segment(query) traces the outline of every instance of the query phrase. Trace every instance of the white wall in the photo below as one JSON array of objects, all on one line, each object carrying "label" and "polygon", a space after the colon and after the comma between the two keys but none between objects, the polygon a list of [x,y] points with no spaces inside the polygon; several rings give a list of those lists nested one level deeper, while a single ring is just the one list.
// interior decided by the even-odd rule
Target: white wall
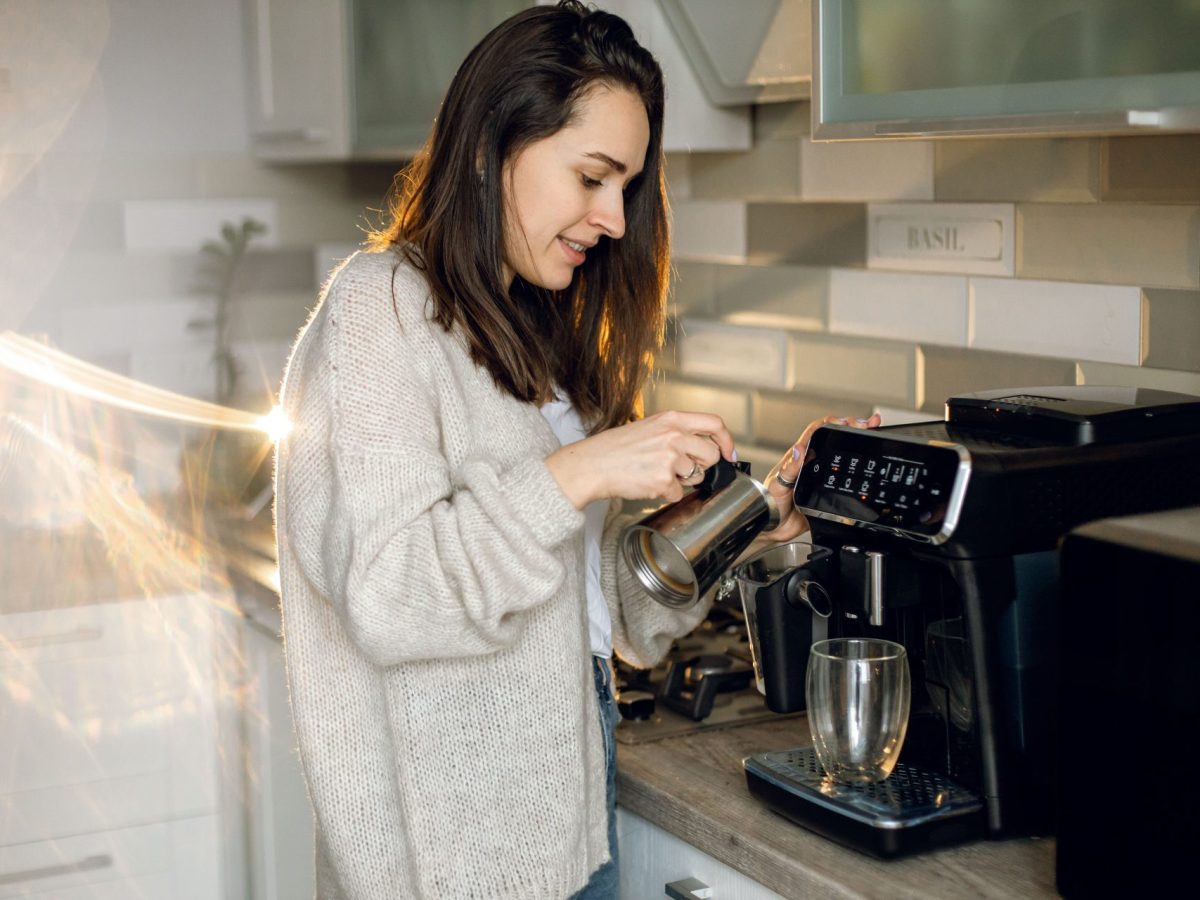
[{"label": "white wall", "polygon": [[197,272],[201,242],[216,237],[220,223],[251,215],[270,226],[244,267],[238,315],[239,347],[258,396],[276,388],[286,349],[317,294],[312,259],[317,244],[357,242],[365,208],[381,206],[390,175],[388,166],[364,173],[345,165],[265,167],[249,156],[245,45],[242,0],[7,0],[0,11],[0,111],[11,125],[0,131],[0,328],[46,336],[54,345],[107,368],[194,396],[212,395],[209,339],[184,328],[211,304]]}]

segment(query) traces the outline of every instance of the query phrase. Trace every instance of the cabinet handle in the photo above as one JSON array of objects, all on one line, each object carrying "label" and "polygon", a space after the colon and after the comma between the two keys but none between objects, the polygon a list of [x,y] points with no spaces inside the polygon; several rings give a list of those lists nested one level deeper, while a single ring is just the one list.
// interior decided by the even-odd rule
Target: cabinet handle
[{"label": "cabinet handle", "polygon": [[111,855],[105,854],[100,854],[87,857],[74,862],[43,867],[9,872],[0,872],[0,885],[6,885],[46,878],[111,867],[114,861]]},{"label": "cabinet handle", "polygon": [[688,878],[665,884],[664,888],[666,896],[675,900],[710,900],[714,896],[712,888],[695,878]]},{"label": "cabinet handle", "polygon": [[57,644],[73,643],[99,640],[103,635],[103,630],[98,628],[80,627],[70,631],[27,636],[10,640],[8,645],[17,648],[25,648]]},{"label": "cabinet handle", "polygon": [[329,140],[330,134],[329,129],[310,127],[288,129],[269,131],[260,131],[253,133],[256,141],[268,143],[297,142],[308,143],[319,143]]}]

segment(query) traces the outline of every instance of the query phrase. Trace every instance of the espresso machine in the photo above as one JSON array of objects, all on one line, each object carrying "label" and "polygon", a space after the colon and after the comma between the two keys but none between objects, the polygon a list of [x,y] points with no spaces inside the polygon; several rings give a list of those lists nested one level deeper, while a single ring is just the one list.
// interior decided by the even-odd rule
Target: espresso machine
[{"label": "espresso machine", "polygon": [[1081,386],[1022,388],[950,397],[945,420],[867,430],[827,424],[814,433],[793,497],[812,525],[812,548],[797,556],[795,544],[774,564],[752,561],[740,579],[754,586],[747,613],[761,690],[776,713],[804,709],[804,674],[812,641],[818,637],[878,637],[904,645],[912,675],[912,712],[898,765],[886,782],[862,786],[838,785],[824,777],[811,746],[749,757],[743,762],[750,792],[795,822],[855,848],[886,859],[972,838],[1051,834],[1054,830],[1059,639],[1068,640],[1073,622],[1059,620],[1057,546],[1068,530],[1088,521],[1200,503],[1200,398],[1144,389]]}]

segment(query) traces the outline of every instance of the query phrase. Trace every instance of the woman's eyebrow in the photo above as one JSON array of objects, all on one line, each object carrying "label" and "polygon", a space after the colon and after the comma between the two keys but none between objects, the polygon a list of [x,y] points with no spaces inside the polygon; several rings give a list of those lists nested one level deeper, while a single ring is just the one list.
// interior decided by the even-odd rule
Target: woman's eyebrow
[{"label": "woman's eyebrow", "polygon": [[603,163],[618,173],[624,175],[627,171],[627,166],[623,163],[599,151],[584,153],[584,157],[595,159]]}]

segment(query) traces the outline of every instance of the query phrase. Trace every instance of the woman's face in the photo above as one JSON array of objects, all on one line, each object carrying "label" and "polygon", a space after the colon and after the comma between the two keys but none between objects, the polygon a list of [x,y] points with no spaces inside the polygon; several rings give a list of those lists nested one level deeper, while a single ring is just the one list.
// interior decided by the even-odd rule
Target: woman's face
[{"label": "woman's face", "polygon": [[539,287],[560,291],[570,285],[575,268],[584,262],[587,253],[601,238],[620,239],[625,232],[624,189],[643,169],[649,137],[648,117],[640,99],[627,89],[598,85],[579,100],[573,121],[551,136],[528,145],[504,167],[505,228],[504,279],[510,285],[514,274]]}]

